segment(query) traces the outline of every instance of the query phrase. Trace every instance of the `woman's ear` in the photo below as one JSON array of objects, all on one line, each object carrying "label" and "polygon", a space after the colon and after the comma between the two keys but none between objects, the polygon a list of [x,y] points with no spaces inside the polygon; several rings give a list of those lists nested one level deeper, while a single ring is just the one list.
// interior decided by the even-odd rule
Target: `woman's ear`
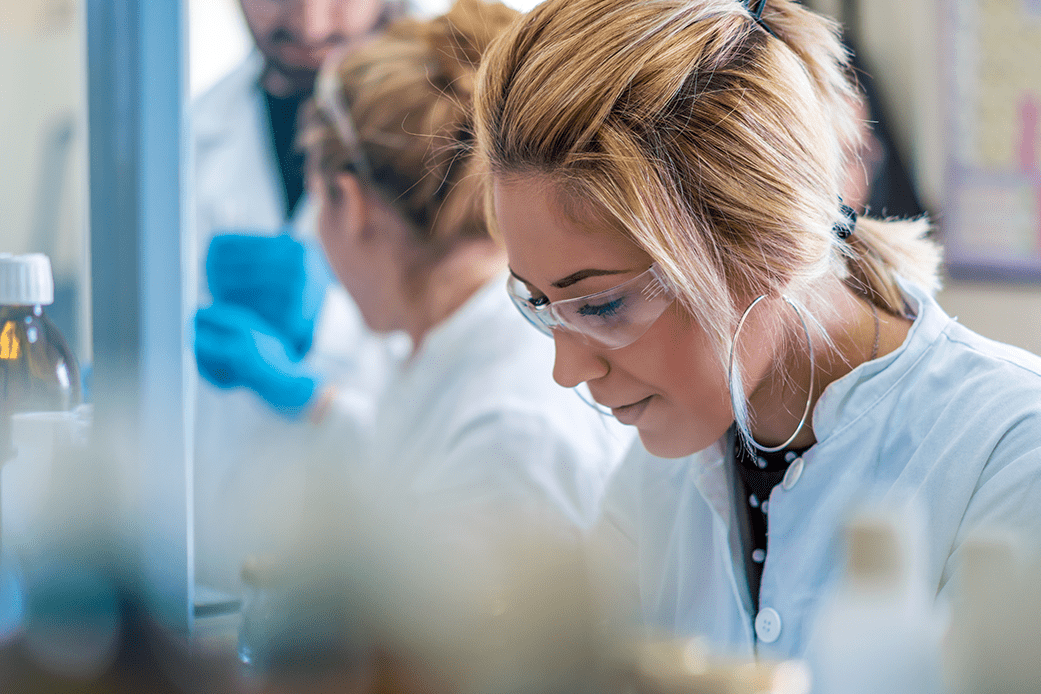
[{"label": "woman's ear", "polygon": [[327,185],[326,194],[328,203],[336,219],[337,227],[355,241],[363,238],[370,214],[369,203],[358,177],[349,172],[338,172],[326,181]]}]

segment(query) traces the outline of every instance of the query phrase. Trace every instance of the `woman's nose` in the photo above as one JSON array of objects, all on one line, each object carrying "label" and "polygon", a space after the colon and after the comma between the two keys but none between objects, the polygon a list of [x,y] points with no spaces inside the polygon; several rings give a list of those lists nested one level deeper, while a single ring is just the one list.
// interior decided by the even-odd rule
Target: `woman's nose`
[{"label": "woman's nose", "polygon": [[595,380],[606,375],[609,370],[609,363],[600,356],[597,349],[586,344],[577,336],[562,330],[554,330],[555,358],[553,373],[554,380],[561,386],[569,388],[575,387],[582,383]]}]

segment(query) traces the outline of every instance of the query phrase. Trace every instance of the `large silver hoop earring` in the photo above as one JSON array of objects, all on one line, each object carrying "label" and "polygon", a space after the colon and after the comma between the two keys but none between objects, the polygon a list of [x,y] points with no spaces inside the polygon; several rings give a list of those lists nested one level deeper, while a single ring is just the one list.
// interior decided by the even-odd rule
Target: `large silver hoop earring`
[{"label": "large silver hoop earring", "polygon": [[[768,453],[777,452],[785,449],[792,443],[802,430],[809,416],[813,396],[815,367],[813,343],[808,326],[803,313],[797,305],[786,296],[781,295],[785,302],[796,312],[802,325],[809,350],[810,366],[810,381],[808,395],[803,414],[795,431],[784,443],[774,447],[766,447],[759,444],[755,441],[749,429],[740,423],[737,413],[747,408],[738,408],[739,403],[734,388],[734,374],[736,345],[741,330],[749,314],[758,303],[766,298],[765,294],[759,296],[749,304],[741,316],[732,339],[729,358],[728,379],[728,388],[737,424],[744,439],[758,451]],[[745,397],[741,392],[740,397]]]}]

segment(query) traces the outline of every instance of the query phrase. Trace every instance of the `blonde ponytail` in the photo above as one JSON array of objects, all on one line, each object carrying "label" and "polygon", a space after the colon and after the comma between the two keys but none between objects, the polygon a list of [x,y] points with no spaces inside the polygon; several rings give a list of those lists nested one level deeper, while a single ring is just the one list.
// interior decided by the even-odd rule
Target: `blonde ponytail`
[{"label": "blonde ponytail", "polygon": [[845,261],[848,274],[844,281],[853,291],[862,296],[879,308],[893,315],[906,315],[907,309],[897,282],[898,277],[918,285],[933,294],[940,288],[939,271],[941,255],[940,247],[926,237],[931,230],[927,220],[883,220],[861,217],[852,236],[846,240]]}]

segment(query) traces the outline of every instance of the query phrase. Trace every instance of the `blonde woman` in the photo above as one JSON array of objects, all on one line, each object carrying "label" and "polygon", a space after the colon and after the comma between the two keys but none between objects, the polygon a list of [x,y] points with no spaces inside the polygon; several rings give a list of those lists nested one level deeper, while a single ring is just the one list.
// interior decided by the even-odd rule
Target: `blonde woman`
[{"label": "blonde woman", "polygon": [[566,387],[586,383],[596,400],[641,437],[612,483],[603,518],[635,555],[640,616],[646,623],[686,634],[703,634],[722,646],[770,657],[802,654],[821,598],[841,572],[841,525],[863,498],[879,492],[920,503],[927,512],[930,547],[926,580],[943,594],[967,532],[993,522],[1041,532],[1041,358],[988,340],[958,325],[934,302],[939,256],[925,222],[858,219],[839,199],[845,153],[856,151],[855,92],[834,25],[790,0],[549,0],[512,26],[486,54],[475,99],[477,151],[492,172],[489,203],[510,259],[509,289],[522,313],[556,342],[555,380]]}]

